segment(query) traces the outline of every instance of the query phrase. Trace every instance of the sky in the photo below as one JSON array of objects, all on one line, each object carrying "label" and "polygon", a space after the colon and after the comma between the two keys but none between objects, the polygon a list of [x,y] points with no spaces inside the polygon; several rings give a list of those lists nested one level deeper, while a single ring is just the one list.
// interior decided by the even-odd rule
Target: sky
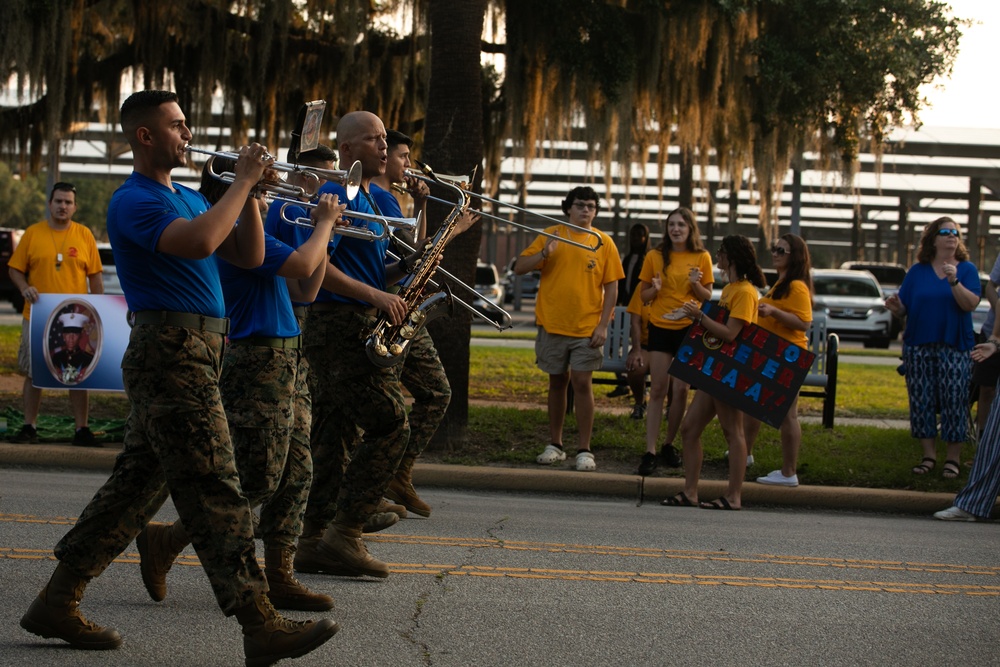
[{"label": "sky", "polygon": [[994,74],[996,66],[1000,61],[1000,3],[996,0],[950,0],[954,15],[960,18],[975,20],[979,22],[966,29],[959,43],[960,51],[955,63],[951,79],[944,79],[937,82],[943,89],[927,86],[922,91],[932,105],[920,114],[923,125],[935,127],[1000,128],[1000,89]]}]

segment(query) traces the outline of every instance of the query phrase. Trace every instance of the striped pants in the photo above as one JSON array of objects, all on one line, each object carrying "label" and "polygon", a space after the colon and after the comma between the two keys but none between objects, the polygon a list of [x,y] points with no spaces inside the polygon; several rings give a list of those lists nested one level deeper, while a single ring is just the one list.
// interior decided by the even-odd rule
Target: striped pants
[{"label": "striped pants", "polygon": [[911,436],[918,439],[937,437],[937,413],[941,415],[941,438],[946,442],[955,443],[964,442],[968,437],[969,415],[969,399],[972,363],[969,351],[961,351],[942,343],[920,345],[905,345],[903,352],[906,369],[906,381],[910,407]]},{"label": "striped pants", "polygon": [[957,494],[954,505],[978,517],[989,519],[1000,491],[1000,390],[994,398],[988,419],[980,440],[966,486]]}]

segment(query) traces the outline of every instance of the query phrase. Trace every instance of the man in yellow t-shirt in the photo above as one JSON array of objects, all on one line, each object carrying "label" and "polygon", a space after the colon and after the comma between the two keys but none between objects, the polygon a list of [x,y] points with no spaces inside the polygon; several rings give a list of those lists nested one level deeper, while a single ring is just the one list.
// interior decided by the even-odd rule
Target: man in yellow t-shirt
[{"label": "man in yellow t-shirt", "polygon": [[[550,443],[536,461],[545,465],[565,460],[562,435],[569,385],[573,386],[579,436],[576,469],[580,471],[595,471],[596,465],[590,445],[594,415],[592,373],[602,366],[607,331],[617,298],[618,282],[625,275],[618,252],[612,239],[591,226],[599,210],[599,197],[591,187],[575,187],[562,202],[562,210],[569,218],[569,224],[550,227],[529,246],[522,252],[514,266],[515,273],[521,275],[540,268],[541,278],[535,309],[538,332],[535,345],[537,366],[549,375],[548,406]],[[563,242],[561,238],[588,246],[590,250]],[[602,244],[595,249],[599,237]]]},{"label": "man in yellow t-shirt", "polygon": [[[36,422],[40,407],[42,389],[33,386],[30,347],[30,307],[42,293],[67,294],[87,294],[103,294],[102,266],[94,237],[90,229],[72,220],[77,209],[75,188],[71,183],[59,182],[54,185],[49,198],[49,219],[30,226],[24,233],[9,261],[9,273],[12,281],[26,299],[23,314],[21,339],[18,355],[19,370],[25,377],[23,385],[24,425],[12,441],[26,443],[37,442]],[[76,428],[73,444],[80,446],[100,446],[88,426],[89,404],[87,390],[68,390]]]}]

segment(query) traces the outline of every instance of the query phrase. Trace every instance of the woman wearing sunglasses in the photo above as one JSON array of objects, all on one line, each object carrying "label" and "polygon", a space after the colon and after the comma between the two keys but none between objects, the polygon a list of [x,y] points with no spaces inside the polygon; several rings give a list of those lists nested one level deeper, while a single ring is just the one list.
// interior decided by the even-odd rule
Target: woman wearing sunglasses
[{"label": "woman wearing sunglasses", "polygon": [[[808,247],[801,237],[790,233],[782,236],[771,248],[772,263],[778,277],[773,287],[760,300],[758,306],[758,326],[776,334],[802,348],[808,348],[807,332],[812,322],[813,285],[811,275],[811,262]],[[797,469],[797,459],[802,437],[801,427],[797,417],[797,396],[779,428],[782,453],[782,467],[756,479],[758,483],[792,487],[798,486]],[[752,458],[753,445],[761,425],[761,421],[745,415],[744,422],[748,461]]]},{"label": "woman wearing sunglasses", "polygon": [[980,285],[977,268],[968,261],[968,251],[962,242],[957,224],[950,217],[942,217],[927,225],[922,234],[916,263],[909,269],[897,295],[889,296],[885,306],[899,317],[908,317],[903,336],[907,388],[910,406],[911,435],[920,441],[923,451],[923,460],[911,470],[914,475],[930,473],[936,466],[937,413],[940,413],[942,439],[947,443],[946,460],[942,468],[942,476],[952,480],[960,475],[961,446],[968,437],[969,393],[972,365],[970,354],[975,342],[971,313],[980,302]]}]

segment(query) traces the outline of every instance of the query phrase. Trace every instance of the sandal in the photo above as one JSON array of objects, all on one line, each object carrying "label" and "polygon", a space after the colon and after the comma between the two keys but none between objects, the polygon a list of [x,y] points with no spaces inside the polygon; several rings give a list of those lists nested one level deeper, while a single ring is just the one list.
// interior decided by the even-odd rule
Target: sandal
[{"label": "sandal", "polygon": [[715,510],[738,511],[742,508],[733,507],[725,497],[720,497],[712,501],[707,501],[699,503],[699,507],[703,509]]},{"label": "sandal", "polygon": [[671,497],[662,500],[660,504],[665,506],[695,507],[694,503],[689,499],[683,491]]},{"label": "sandal", "polygon": [[919,465],[912,467],[912,473],[916,475],[923,475],[933,470],[936,465],[936,458],[924,457]]},{"label": "sandal", "polygon": [[956,479],[960,474],[960,463],[957,461],[947,459],[943,466],[942,477],[946,479]]}]

